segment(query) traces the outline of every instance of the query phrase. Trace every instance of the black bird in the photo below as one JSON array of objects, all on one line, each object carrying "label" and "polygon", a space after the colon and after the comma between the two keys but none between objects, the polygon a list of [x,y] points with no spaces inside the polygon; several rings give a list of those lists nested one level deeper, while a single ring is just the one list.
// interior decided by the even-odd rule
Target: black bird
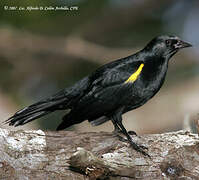
[{"label": "black bird", "polygon": [[149,42],[144,49],[130,56],[111,62],[102,66],[95,71],[72,86],[63,90],[52,96],[29,106],[17,112],[5,122],[11,125],[18,126],[23,125],[33,120],[48,114],[57,110],[65,110],[70,109],[70,112],[63,117],[63,121],[57,128],[57,130],[61,130],[78,123],[88,120],[93,125],[99,125],[111,119],[116,131],[121,131],[127,138],[132,147],[145,155],[150,156],[144,151],[144,147],[138,145],[134,143],[128,132],[126,130],[122,123],[122,114],[139,107],[143,105],[157,93],[163,84],[167,72],[169,59],[182,48],[190,47],[191,44],[184,42],[175,36],[163,35],[165,36],[158,36]]}]

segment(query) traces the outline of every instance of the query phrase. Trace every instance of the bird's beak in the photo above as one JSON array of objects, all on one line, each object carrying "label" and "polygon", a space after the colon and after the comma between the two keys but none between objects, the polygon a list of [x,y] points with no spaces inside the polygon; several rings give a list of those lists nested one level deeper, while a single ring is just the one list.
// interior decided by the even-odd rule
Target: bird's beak
[{"label": "bird's beak", "polygon": [[180,49],[190,47],[191,47],[193,46],[189,43],[185,42],[181,40],[178,40],[176,44],[174,45],[175,49]]}]

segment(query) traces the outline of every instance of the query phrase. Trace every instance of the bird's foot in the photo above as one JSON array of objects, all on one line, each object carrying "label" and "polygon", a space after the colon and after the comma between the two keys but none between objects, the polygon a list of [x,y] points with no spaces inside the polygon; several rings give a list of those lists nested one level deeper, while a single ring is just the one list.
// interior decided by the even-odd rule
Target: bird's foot
[{"label": "bird's foot", "polygon": [[150,155],[146,152],[145,151],[145,150],[149,150],[147,149],[149,148],[143,145],[139,145],[133,142],[132,139],[130,142],[128,139],[121,137],[123,136],[117,135],[120,141],[125,142],[127,142],[128,141],[133,149],[136,150],[136,151],[141,153],[146,156],[150,157]]},{"label": "bird's foot", "polygon": [[130,144],[133,148],[135,150],[138,152],[142,153],[144,155],[149,157],[150,158],[151,158],[149,154],[146,152],[144,151],[149,149],[148,148],[148,147],[141,145],[139,145],[135,143],[132,141],[130,141]]},{"label": "bird's foot", "polygon": [[136,132],[134,131],[128,131],[128,134],[138,136]]},{"label": "bird's foot", "polygon": [[[135,131],[128,131],[128,134],[133,135],[139,137]],[[147,147],[143,145],[139,145],[139,147],[143,149],[148,150],[148,147]]]},{"label": "bird's foot", "polygon": [[[144,151],[149,149],[147,148],[149,147],[147,147],[143,145],[137,145],[137,144],[133,142],[132,137],[131,139],[130,135],[134,135],[137,136],[136,132],[132,131],[127,132],[129,133],[126,132],[126,133],[121,130],[121,129],[116,126],[115,127],[115,128],[113,132],[119,139],[120,141],[124,142],[128,141],[133,149],[134,149],[139,152],[146,156],[150,157],[148,153]],[[120,135],[124,135],[128,138],[126,139]]]},{"label": "bird's foot", "polygon": [[[128,139],[125,138],[120,135],[122,134],[123,136],[123,134],[121,131],[120,134],[116,133],[116,135],[121,142],[129,142]],[[143,145],[137,145],[136,143],[137,146],[143,150],[148,150],[148,147],[147,147]],[[133,141],[133,143],[134,143],[134,142]],[[131,144],[131,143],[130,142],[130,144]]]},{"label": "bird's foot", "polygon": [[[113,132],[115,134],[124,134],[125,135],[122,131],[121,129],[117,128],[115,128]],[[128,134],[131,135],[138,136],[136,132],[134,131],[128,131]]]},{"label": "bird's foot", "polygon": [[147,147],[143,145],[140,145],[138,146],[144,150],[148,150],[148,147]]},{"label": "bird's foot", "polygon": [[152,157],[144,150],[149,149],[146,147],[141,145],[139,146],[137,145],[136,149],[134,146],[133,148],[137,151],[150,158]]}]

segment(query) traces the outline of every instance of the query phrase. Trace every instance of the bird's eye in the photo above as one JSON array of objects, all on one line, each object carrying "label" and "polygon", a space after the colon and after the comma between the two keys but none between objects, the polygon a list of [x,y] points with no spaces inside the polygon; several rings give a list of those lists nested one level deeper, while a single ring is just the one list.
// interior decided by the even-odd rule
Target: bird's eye
[{"label": "bird's eye", "polygon": [[170,46],[172,43],[172,41],[170,40],[166,40],[165,42],[167,46]]}]

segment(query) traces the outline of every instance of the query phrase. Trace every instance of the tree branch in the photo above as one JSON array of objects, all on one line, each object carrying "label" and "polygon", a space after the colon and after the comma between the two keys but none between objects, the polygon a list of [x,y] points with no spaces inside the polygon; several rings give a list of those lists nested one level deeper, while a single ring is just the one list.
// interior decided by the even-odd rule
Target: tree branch
[{"label": "tree branch", "polygon": [[181,131],[162,134],[147,135],[140,137],[132,136],[135,142],[141,144],[141,143],[149,148],[148,152],[152,159],[146,157],[132,149],[126,141],[120,141],[119,138],[111,133],[102,132],[98,133],[86,133],[66,131],[58,132],[44,132],[40,130],[36,131],[9,131],[4,129],[0,129],[0,179],[46,179],[76,179],[80,180],[91,179],[120,179],[124,178],[128,180],[133,179],[175,179],[182,178],[197,179],[199,176],[199,142],[198,135],[187,132]]}]

